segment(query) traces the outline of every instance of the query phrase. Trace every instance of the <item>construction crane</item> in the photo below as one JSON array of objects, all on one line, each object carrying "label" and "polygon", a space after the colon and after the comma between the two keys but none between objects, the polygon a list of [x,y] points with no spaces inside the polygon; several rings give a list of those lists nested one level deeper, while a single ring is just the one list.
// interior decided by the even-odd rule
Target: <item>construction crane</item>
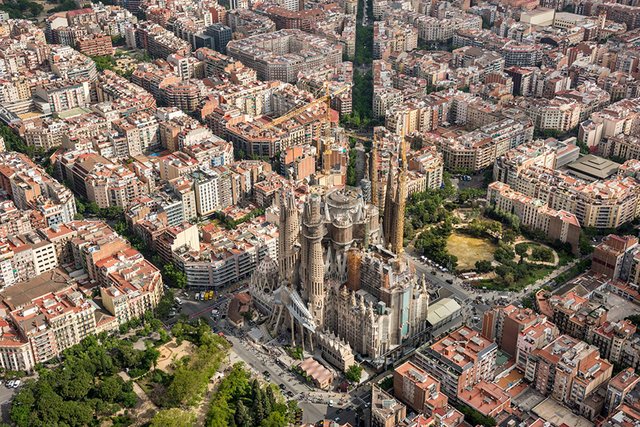
[{"label": "construction crane", "polygon": [[351,85],[346,85],[332,92],[330,90],[328,84],[325,84],[325,95],[310,102],[300,107],[296,108],[266,124],[264,127],[269,128],[277,126],[302,113],[314,106],[323,103],[327,103],[327,116],[330,120],[330,102],[332,98],[345,92],[351,89]]}]

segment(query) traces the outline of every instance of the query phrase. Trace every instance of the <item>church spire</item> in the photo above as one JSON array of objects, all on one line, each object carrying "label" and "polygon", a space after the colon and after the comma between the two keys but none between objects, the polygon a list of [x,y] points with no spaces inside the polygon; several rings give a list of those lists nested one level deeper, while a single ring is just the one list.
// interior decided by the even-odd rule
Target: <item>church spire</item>
[{"label": "church spire", "polygon": [[325,268],[323,256],[322,239],[324,235],[324,226],[322,221],[321,206],[321,197],[317,194],[311,194],[305,204],[302,219],[301,244],[302,248],[300,267],[300,279],[302,283],[303,297],[306,301],[317,325],[322,328],[324,322],[326,291],[324,277],[324,272]]},{"label": "church spire", "polygon": [[388,171],[384,205],[383,216],[383,221],[382,228],[385,247],[389,247],[391,243],[391,237],[393,233],[394,212],[394,202],[395,198],[394,183],[395,179],[394,168],[390,165]]},{"label": "church spire", "polygon": [[407,165],[406,146],[406,142],[404,137],[403,137],[400,143],[400,148],[399,159],[401,168],[406,171],[407,169]]},{"label": "church spire", "polygon": [[394,215],[396,219],[394,231],[391,242],[393,252],[399,255],[404,251],[403,238],[406,204],[406,200],[408,196],[407,179],[408,181],[408,169],[406,153],[406,143],[403,137],[400,147],[400,159],[402,163],[398,179],[396,191],[396,197],[394,205],[395,209]]},{"label": "church spire", "polygon": [[371,157],[369,153],[368,152],[365,156],[365,169],[364,174],[365,172],[364,178],[368,180],[370,179],[370,157]]},{"label": "church spire", "polygon": [[396,254],[400,255],[403,251],[403,241],[404,219],[406,204],[406,200],[408,195],[407,188],[407,161],[405,143],[404,138],[400,144],[398,156],[398,174],[394,177],[394,168],[390,166],[389,171],[385,201],[383,223],[383,235],[386,247]]},{"label": "church spire", "polygon": [[297,248],[300,228],[299,214],[294,195],[292,189],[284,187],[279,194],[279,249],[278,259],[279,267],[279,274],[281,279],[293,284],[296,279],[295,273],[298,260],[298,252]]},{"label": "church spire", "polygon": [[379,201],[378,162],[378,154],[377,141],[374,133],[374,139],[372,143],[372,149],[370,155],[369,169],[369,173],[371,184],[371,203],[376,207],[380,208]]}]

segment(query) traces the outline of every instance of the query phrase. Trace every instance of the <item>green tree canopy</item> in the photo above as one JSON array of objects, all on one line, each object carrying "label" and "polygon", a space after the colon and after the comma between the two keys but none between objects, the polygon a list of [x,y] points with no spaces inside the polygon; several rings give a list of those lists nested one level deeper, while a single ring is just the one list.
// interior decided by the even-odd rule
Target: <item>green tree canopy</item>
[{"label": "green tree canopy", "polygon": [[353,383],[359,383],[361,378],[363,368],[359,365],[355,364],[350,366],[349,366],[346,372],[345,371],[345,376],[347,380]]}]

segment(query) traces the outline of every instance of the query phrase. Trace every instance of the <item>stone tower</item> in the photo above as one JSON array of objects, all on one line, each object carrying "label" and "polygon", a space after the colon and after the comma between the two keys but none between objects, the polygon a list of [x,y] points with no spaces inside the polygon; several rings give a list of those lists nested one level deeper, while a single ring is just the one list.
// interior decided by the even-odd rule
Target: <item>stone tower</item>
[{"label": "stone tower", "polygon": [[366,203],[371,203],[371,182],[369,178],[370,172],[370,154],[368,153],[364,156],[366,157],[365,166],[365,174],[363,178],[359,182],[359,186],[362,191],[363,197]]},{"label": "stone tower", "polygon": [[377,147],[376,140],[374,139],[370,155],[369,168],[369,178],[371,182],[371,204],[372,204],[380,209],[379,200],[378,175],[378,151]]},{"label": "stone tower", "polygon": [[291,284],[295,283],[296,278],[295,274],[298,258],[298,248],[300,227],[299,213],[296,204],[292,189],[283,188],[280,194],[279,201],[279,239],[278,262],[278,269],[281,280],[285,280]]},{"label": "stone tower", "polygon": [[387,181],[385,194],[383,215],[382,222],[383,239],[385,248],[388,248],[390,244],[390,240],[393,230],[393,203],[395,191],[395,179],[394,168],[390,165],[387,177]]},{"label": "stone tower", "polygon": [[403,234],[406,204],[406,200],[408,195],[407,182],[407,163],[404,139],[400,144],[399,173],[394,180],[393,168],[390,167],[385,200],[385,204],[383,220],[383,230],[385,247],[389,249],[394,253],[400,255],[403,251]]},{"label": "stone tower", "polygon": [[302,230],[301,234],[302,252],[300,266],[300,277],[303,294],[303,298],[307,301],[309,309],[317,325],[322,329],[324,322],[324,306],[326,295],[324,281],[324,264],[322,240],[324,236],[324,226],[321,209],[321,196],[313,193],[305,204],[302,220]]},{"label": "stone tower", "polygon": [[404,139],[403,139],[400,146],[401,167],[398,179],[396,193],[396,199],[394,203],[395,213],[394,211],[395,223],[395,227],[392,241],[391,242],[393,252],[399,255],[403,252],[404,247],[403,242],[404,223],[405,219],[406,202],[408,195],[408,173],[406,153],[406,145]]}]

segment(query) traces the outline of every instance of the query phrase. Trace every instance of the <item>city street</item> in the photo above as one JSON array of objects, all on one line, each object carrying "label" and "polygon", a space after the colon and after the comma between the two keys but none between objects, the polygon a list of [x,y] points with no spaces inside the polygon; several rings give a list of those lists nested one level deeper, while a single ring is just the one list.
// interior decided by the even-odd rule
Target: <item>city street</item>
[{"label": "city street", "polygon": [[8,423],[10,421],[9,416],[10,406],[10,402],[17,390],[8,388],[3,385],[0,385],[0,408],[1,418],[2,422]]},{"label": "city street", "polygon": [[230,334],[226,336],[233,345],[233,352],[238,358],[246,363],[254,372],[257,376],[264,376],[263,373],[268,371],[269,375],[264,379],[278,385],[282,384],[285,388],[284,392],[289,391],[295,395],[305,392],[309,392],[310,388],[304,384],[300,383],[294,374],[284,369],[276,364],[273,357],[270,357],[259,351],[245,340]]},{"label": "city street", "polygon": [[[445,289],[452,293],[460,302],[465,302],[473,298],[472,293],[459,286],[462,281],[452,274],[438,271],[434,267],[426,264],[416,257],[408,253],[406,253],[407,258],[415,269],[418,276],[426,275],[427,281]],[[448,283],[447,280],[453,281],[453,284]],[[435,275],[431,272],[435,269],[436,271]]]},{"label": "city street", "polygon": [[340,423],[348,422],[355,426],[357,409],[366,414],[370,405],[370,390],[369,386],[363,386],[348,393],[341,393],[333,391],[325,391],[314,388],[302,382],[300,378],[283,366],[283,362],[277,363],[279,359],[268,353],[260,346],[255,345],[244,338],[231,333],[226,336],[233,345],[231,363],[239,360],[243,361],[253,373],[267,381],[277,384],[282,390],[285,397],[295,399],[303,410],[303,422],[314,423],[323,419],[339,420]]},{"label": "city street", "polygon": [[204,317],[209,318],[212,310],[216,309],[222,314],[226,314],[228,302],[230,298],[230,294],[221,295],[212,300],[206,301],[198,301],[194,300],[195,292],[191,292],[174,290],[175,296],[181,300],[183,305],[179,306],[177,314],[164,321],[164,324],[169,328],[175,324],[181,317],[182,314],[189,319],[193,319],[199,317]]}]

